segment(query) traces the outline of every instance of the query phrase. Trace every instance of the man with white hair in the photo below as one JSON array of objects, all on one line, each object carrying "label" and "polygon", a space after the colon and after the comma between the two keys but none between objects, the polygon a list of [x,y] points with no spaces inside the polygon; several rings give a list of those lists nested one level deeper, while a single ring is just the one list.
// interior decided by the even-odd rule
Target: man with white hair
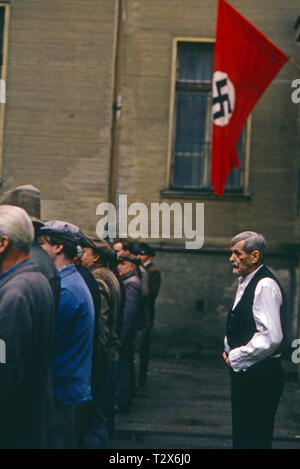
[{"label": "man with white hair", "polygon": [[246,231],[235,236],[231,242],[231,255],[229,260],[233,268],[233,273],[239,275],[238,287],[233,305],[228,315],[223,359],[230,368],[232,413],[233,449],[271,449],[275,414],[283,389],[283,376],[280,359],[283,352],[286,339],[286,302],[284,293],[278,280],[274,275],[264,264],[265,240],[262,235],[251,231]]},{"label": "man with white hair", "polygon": [[22,208],[3,204],[0,208],[0,338],[5,345],[6,356],[5,363],[0,363],[0,448],[43,448],[45,444],[45,421],[47,386],[51,363],[54,329],[54,301],[50,286],[43,274],[39,272],[37,266],[29,259],[29,251],[35,235],[30,217]]}]

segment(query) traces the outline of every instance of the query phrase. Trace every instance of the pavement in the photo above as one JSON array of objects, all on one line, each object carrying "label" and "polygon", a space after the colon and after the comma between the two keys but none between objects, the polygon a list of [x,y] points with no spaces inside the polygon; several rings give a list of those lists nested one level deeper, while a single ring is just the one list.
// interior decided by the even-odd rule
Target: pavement
[{"label": "pavement", "polygon": [[[137,394],[133,401],[132,409],[126,414],[117,414],[116,419],[116,438],[109,441],[108,449],[231,449],[231,417],[229,372],[221,359],[189,360],[164,359],[156,358],[151,361],[148,379],[146,386],[138,389]],[[289,369],[286,373],[286,385],[279,406],[276,417],[273,445],[273,449],[300,449],[300,385],[296,380],[296,374]]]}]

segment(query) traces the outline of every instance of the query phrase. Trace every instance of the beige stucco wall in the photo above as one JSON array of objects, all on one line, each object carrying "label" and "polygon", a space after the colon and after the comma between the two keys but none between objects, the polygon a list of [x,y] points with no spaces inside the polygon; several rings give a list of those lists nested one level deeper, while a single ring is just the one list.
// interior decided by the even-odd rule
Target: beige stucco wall
[{"label": "beige stucco wall", "polygon": [[109,0],[86,0],[82,1],[72,0],[12,0],[10,17],[7,86],[7,97],[4,142],[3,183],[1,191],[22,184],[30,183],[40,188],[43,200],[43,217],[47,219],[63,218],[93,230],[97,220],[95,212],[97,204],[107,198],[110,151],[110,141],[114,68],[115,27],[116,19],[116,2]]}]

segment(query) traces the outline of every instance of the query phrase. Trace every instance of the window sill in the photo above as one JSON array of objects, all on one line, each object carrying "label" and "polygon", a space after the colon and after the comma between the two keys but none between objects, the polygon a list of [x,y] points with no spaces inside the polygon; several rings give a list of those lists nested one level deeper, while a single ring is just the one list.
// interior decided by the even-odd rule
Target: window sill
[{"label": "window sill", "polygon": [[161,195],[161,198],[176,199],[193,199],[202,200],[235,201],[251,201],[251,196],[252,195],[248,194],[229,192],[224,192],[222,196],[218,196],[213,193],[208,191],[190,190],[165,189],[160,191]]}]

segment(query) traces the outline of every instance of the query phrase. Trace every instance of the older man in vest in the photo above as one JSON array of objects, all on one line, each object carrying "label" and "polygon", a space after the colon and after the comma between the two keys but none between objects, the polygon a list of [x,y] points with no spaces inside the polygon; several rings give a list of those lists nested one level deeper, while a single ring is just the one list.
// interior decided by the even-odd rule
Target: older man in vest
[{"label": "older man in vest", "polygon": [[228,316],[223,358],[230,369],[231,385],[233,442],[233,449],[266,449],[271,448],[275,414],[283,389],[283,375],[281,365],[281,357],[286,336],[286,302],[284,293],[278,280],[274,275],[264,264],[265,240],[263,235],[250,231],[237,234],[231,241],[231,254],[230,259],[233,269],[233,273],[239,275],[238,287],[233,305]]}]

